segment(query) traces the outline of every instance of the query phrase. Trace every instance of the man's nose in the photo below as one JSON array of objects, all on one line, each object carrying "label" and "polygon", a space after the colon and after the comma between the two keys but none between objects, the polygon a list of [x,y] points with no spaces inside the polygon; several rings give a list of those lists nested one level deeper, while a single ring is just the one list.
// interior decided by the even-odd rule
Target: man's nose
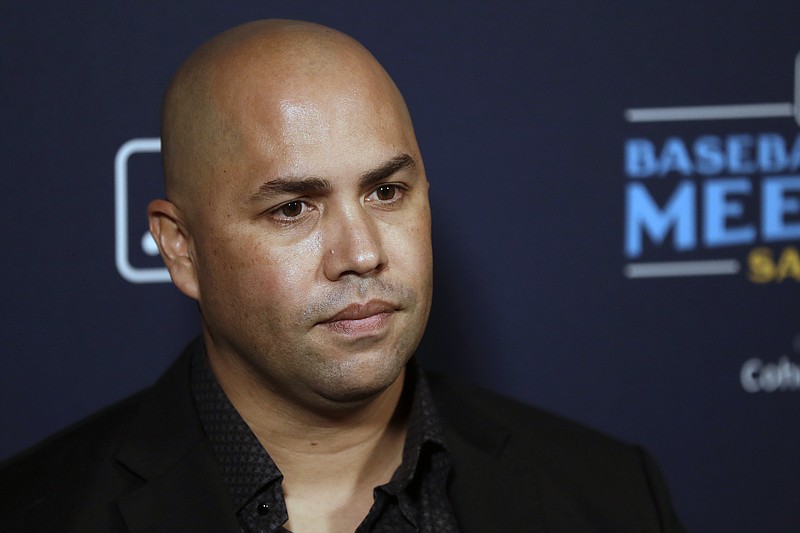
[{"label": "man's nose", "polygon": [[329,226],[326,232],[323,265],[324,274],[328,280],[335,281],[346,275],[352,275],[363,276],[379,272],[385,268],[388,259],[383,246],[379,223],[368,211],[364,206],[358,205],[334,210],[327,222]]}]

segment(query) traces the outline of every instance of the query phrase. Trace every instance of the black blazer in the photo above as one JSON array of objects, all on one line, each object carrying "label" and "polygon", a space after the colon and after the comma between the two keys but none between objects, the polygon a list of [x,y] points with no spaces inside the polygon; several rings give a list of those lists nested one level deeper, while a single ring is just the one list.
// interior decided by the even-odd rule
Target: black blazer
[{"label": "black blazer", "polygon": [[[190,390],[190,358],[197,344],[191,346],[153,387],[95,415],[4,464],[0,470],[0,531],[118,532],[240,532],[229,495],[195,411]],[[476,388],[458,384],[441,377],[428,377],[444,428],[455,466],[449,492],[462,532],[580,532],[584,531],[633,532],[681,531],[656,465],[642,449],[621,443],[573,423]]]}]

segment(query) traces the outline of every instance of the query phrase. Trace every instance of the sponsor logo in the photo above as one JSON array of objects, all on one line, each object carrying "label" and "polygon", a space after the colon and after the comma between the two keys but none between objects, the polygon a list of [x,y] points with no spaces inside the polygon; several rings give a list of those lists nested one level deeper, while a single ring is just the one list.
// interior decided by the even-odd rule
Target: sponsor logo
[{"label": "sponsor logo", "polygon": [[776,363],[765,362],[758,358],[748,359],[741,368],[740,381],[744,390],[750,393],[785,391],[795,391],[800,390],[800,366],[785,356],[781,356]]},{"label": "sponsor logo", "polygon": [[[792,391],[800,391],[800,364],[791,360],[786,354],[780,356],[776,362],[770,362],[757,358],[748,359],[742,366],[739,375],[742,388],[749,393],[767,392],[765,393]],[[793,344],[794,352],[800,355],[800,333],[794,337]]]},{"label": "sponsor logo", "polygon": [[[800,53],[795,58],[795,102],[626,109],[625,118],[633,133],[624,140],[623,165],[625,177],[624,275],[629,278],[647,278],[693,276],[730,276],[745,273],[747,279],[755,283],[773,283],[791,279],[800,282],[800,255],[794,245],[800,238]],[[759,131],[752,131],[752,124],[759,125]],[[764,124],[775,124],[763,131]]]}]

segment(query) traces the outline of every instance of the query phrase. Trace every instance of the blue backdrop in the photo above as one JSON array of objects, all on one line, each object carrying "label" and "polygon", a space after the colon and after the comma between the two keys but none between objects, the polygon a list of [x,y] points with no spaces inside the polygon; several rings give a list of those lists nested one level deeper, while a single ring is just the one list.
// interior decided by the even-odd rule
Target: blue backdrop
[{"label": "blue backdrop", "polygon": [[146,202],[162,189],[157,146],[160,98],[179,61],[208,37],[247,20],[269,17],[304,18],[337,27],[362,41],[388,69],[408,99],[431,183],[436,271],[433,314],[420,355],[430,367],[466,378],[650,448],[666,473],[679,514],[692,531],[800,531],[800,426],[800,255],[800,3],[796,2],[448,2],[316,1],[225,2],[6,2],[0,9],[2,216],[0,282],[3,326],[0,335],[0,458],[7,457],[89,413],[152,382],[199,330],[195,306],[162,279],[161,263],[143,242]]}]

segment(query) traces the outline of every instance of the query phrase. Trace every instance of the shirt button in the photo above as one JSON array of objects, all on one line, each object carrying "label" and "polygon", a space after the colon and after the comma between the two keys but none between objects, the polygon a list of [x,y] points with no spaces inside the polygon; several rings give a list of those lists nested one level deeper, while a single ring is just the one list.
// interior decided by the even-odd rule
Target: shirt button
[{"label": "shirt button", "polygon": [[269,505],[263,502],[258,504],[257,508],[257,512],[260,516],[264,516],[268,514],[270,509]]}]

